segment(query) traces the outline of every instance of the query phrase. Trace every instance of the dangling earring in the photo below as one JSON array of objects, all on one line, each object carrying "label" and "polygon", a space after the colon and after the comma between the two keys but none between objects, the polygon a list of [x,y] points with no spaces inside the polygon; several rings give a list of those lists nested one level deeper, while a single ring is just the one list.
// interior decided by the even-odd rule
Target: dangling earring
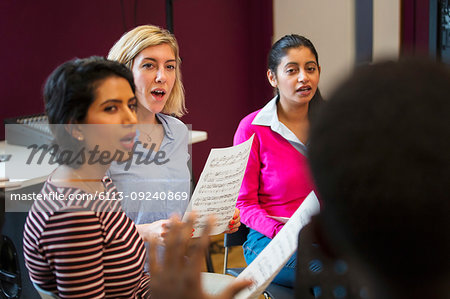
[{"label": "dangling earring", "polygon": [[78,137],[77,135],[77,140],[80,141],[82,141],[84,139],[83,135],[79,135]]}]

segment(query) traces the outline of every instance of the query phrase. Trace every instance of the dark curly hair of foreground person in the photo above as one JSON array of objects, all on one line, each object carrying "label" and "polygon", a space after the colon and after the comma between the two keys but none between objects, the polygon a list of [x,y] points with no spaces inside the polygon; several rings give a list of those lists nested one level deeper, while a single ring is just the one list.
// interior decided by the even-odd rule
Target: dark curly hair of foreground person
[{"label": "dark curly hair of foreground person", "polygon": [[316,229],[336,254],[354,262],[353,268],[361,269],[372,282],[371,298],[449,298],[450,290],[450,146],[450,72],[448,66],[423,59],[407,59],[397,62],[385,62],[357,69],[353,75],[338,87],[312,124],[310,139],[309,156],[312,170],[324,208],[316,223]]}]

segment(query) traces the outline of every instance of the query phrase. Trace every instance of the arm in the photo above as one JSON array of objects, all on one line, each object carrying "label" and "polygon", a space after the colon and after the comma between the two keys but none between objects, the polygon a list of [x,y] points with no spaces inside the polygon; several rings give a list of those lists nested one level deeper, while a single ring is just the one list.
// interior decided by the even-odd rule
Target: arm
[{"label": "arm", "polygon": [[260,232],[270,238],[273,238],[283,226],[284,224],[267,217],[267,213],[261,206],[258,196],[260,185],[261,171],[260,148],[260,142],[259,135],[251,127],[250,123],[246,123],[242,121],[237,130],[234,137],[234,144],[239,144],[249,139],[254,132],[255,136],[250,153],[249,159],[240,191],[237,203],[237,207],[241,213],[241,218],[242,222],[251,228]]},{"label": "arm", "polygon": [[58,296],[62,298],[67,298],[75,294],[81,297],[105,297],[104,282],[103,254],[104,248],[104,239],[100,221],[93,211],[78,211],[76,212],[66,212],[58,213],[50,217],[47,222],[47,226],[40,240],[40,246],[44,252],[46,259],[53,269],[53,273],[56,277]]},{"label": "arm", "polygon": [[159,220],[151,223],[143,224],[136,225],[136,228],[139,234],[144,241],[145,242],[149,242],[152,238],[156,241],[161,245],[165,244],[164,243],[164,238],[167,232],[167,225],[169,221],[168,219],[162,219],[164,220]]}]

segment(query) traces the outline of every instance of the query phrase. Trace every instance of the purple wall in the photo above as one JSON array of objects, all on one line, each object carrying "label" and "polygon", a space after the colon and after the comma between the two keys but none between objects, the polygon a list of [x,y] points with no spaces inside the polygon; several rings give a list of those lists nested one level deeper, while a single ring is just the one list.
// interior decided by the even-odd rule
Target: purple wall
[{"label": "purple wall", "polygon": [[[186,90],[186,100],[189,113],[181,119],[197,130],[207,130],[209,137],[208,141],[193,145],[194,172],[198,178],[210,149],[232,145],[232,137],[240,119],[250,112],[262,106],[271,96],[271,89],[265,77],[266,59],[273,32],[272,0],[175,0],[173,4],[174,31],[181,48],[183,78]],[[3,65],[0,75],[1,117],[0,139],[4,139],[3,118],[43,112],[42,87],[47,76],[59,64],[72,58],[98,55],[105,56],[112,45],[123,33],[136,25],[149,24],[165,26],[165,1],[123,1],[123,11],[119,0],[35,1],[0,1],[0,36],[2,44],[0,49]],[[137,3],[136,19],[133,11]]]},{"label": "purple wall", "polygon": [[401,44],[401,53],[405,55],[429,55],[429,1],[417,0],[402,0],[402,7]]}]

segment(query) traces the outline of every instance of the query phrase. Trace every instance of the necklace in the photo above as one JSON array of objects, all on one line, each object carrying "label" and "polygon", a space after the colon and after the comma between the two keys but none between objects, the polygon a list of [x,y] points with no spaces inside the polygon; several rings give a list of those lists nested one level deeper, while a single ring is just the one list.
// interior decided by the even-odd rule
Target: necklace
[{"label": "necklace", "polygon": [[[103,180],[101,179],[92,179],[82,178],[77,172],[73,171],[70,172],[75,175],[78,178],[61,179],[63,178],[53,178],[53,173],[49,175],[49,177],[50,181],[59,182],[99,182]],[[55,172],[54,170],[53,172]]]},{"label": "necklace", "polygon": [[156,123],[155,125],[151,125],[152,127],[149,133],[145,132],[145,130],[141,130],[141,131],[145,136],[147,142],[151,143],[152,141],[153,140],[151,134],[152,136],[153,131],[155,131],[158,126]]},{"label": "necklace", "polygon": [[76,171],[72,171],[72,173],[78,178],[76,179],[70,179],[70,181],[81,182],[99,182],[103,180],[101,179],[92,179],[82,178]]},{"label": "necklace", "polygon": [[[72,173],[78,178],[76,179],[70,179],[70,181],[75,182],[81,182],[82,184],[86,189],[85,191],[87,191],[93,194],[99,193],[98,192],[97,188],[93,187],[89,182],[100,182],[103,180],[101,179],[90,179],[82,178],[76,171],[72,171]],[[102,190],[104,189],[102,185]],[[102,192],[101,190],[100,192]]]},{"label": "necklace", "polygon": [[[102,184],[101,188],[96,188],[96,186],[92,186],[92,182],[102,182],[104,179],[91,179],[83,178],[72,168],[69,172],[65,171],[64,178],[54,178],[53,175],[60,168],[57,168],[50,174],[47,180],[52,183],[64,183],[56,186],[63,187],[75,187],[83,190],[90,193],[95,194],[99,192],[98,190],[104,190],[104,185]],[[67,185],[66,182],[73,182],[76,184],[71,184]],[[102,192],[104,191],[99,191]]]},{"label": "necklace", "polygon": [[91,179],[83,178],[75,171],[71,172],[78,178],[76,179],[71,179],[68,181],[79,182],[99,182],[103,180],[101,179]]}]

